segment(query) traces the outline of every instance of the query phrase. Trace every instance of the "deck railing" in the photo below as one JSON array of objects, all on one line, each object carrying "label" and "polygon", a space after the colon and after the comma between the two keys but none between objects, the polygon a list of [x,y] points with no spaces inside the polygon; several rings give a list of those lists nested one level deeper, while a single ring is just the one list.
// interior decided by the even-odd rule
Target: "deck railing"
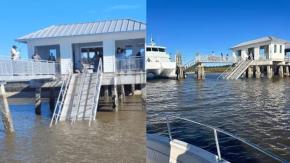
[{"label": "deck railing", "polygon": [[144,57],[130,57],[126,58],[116,59],[116,71],[118,72],[122,72],[139,71],[144,71],[145,69],[144,61]]},{"label": "deck railing", "polygon": [[274,155],[273,153],[269,152],[254,144],[247,141],[246,140],[234,135],[233,134],[216,127],[208,125],[195,121],[180,117],[174,116],[166,116],[166,121],[167,125],[168,133],[170,140],[174,140],[173,139],[171,132],[170,122],[169,118],[173,119],[172,121],[175,119],[183,120],[191,123],[196,124],[209,129],[213,131],[218,157],[219,160],[222,160],[220,148],[219,144],[218,133],[222,133],[235,139],[253,148],[271,158],[279,162],[285,163],[289,163],[288,161],[283,159],[278,156]]},{"label": "deck railing", "polygon": [[40,60],[36,61],[29,59],[25,59],[13,60],[6,58],[0,58],[0,80],[10,80],[14,78],[25,78],[29,79],[35,77],[33,78],[37,78],[37,76],[43,76],[41,77],[48,76],[53,76],[57,75],[60,71],[60,64],[52,61]]}]

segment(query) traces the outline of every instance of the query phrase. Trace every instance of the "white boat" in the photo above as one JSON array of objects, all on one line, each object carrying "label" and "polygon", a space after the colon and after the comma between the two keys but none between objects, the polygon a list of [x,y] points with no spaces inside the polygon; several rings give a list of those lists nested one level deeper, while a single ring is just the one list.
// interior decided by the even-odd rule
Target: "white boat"
[{"label": "white boat", "polygon": [[[146,162],[149,163],[169,163],[167,162],[174,163],[229,163],[229,161],[223,159],[219,144],[219,134],[223,134],[228,136],[241,142],[246,145],[267,156],[274,162],[279,162],[288,163],[288,161],[265,150],[258,146],[232,134],[221,129],[184,118],[173,116],[167,116],[166,119],[168,133],[169,139],[168,137],[156,134],[147,134],[147,157]],[[206,150],[196,146],[177,139],[173,138],[171,132],[170,121],[175,121],[176,120],[183,120],[203,127],[212,130],[214,134],[213,134],[215,141],[217,154],[214,154]]]},{"label": "white boat", "polygon": [[151,42],[150,45],[147,45],[146,48],[145,58],[146,62],[145,66],[148,78],[175,78],[176,76],[176,62],[171,61],[170,55],[166,53],[166,48],[161,46],[156,46],[156,45],[151,38]]}]

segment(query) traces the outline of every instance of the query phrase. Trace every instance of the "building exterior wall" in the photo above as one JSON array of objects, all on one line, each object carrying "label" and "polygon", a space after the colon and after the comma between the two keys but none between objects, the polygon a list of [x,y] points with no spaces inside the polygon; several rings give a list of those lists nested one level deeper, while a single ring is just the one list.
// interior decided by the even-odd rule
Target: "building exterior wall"
[{"label": "building exterior wall", "polygon": [[125,32],[115,33],[110,33],[95,35],[80,36],[64,37],[54,38],[36,39],[28,41],[27,40],[28,50],[28,56],[31,57],[35,51],[35,47],[39,46],[54,45],[59,45],[60,47],[60,55],[61,73],[63,74],[67,73],[68,67],[72,68],[73,54],[73,49],[72,45],[75,44],[80,43],[103,42],[103,50],[104,56],[103,54],[104,64],[104,72],[114,72],[115,70],[115,41],[117,40],[136,39],[145,39],[146,32],[144,31]]}]

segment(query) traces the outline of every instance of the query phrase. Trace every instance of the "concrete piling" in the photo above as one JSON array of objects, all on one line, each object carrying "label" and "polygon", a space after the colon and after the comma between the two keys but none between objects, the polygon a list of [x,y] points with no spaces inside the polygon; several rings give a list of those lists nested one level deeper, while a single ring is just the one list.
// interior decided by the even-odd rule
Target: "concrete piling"
[{"label": "concrete piling", "polygon": [[125,99],[125,86],[123,85],[121,85],[121,98],[123,102]]},{"label": "concrete piling", "polygon": [[289,74],[289,66],[285,66],[285,71],[284,76],[287,76],[288,78]]},{"label": "concrete piling", "polygon": [[267,76],[268,78],[272,78],[273,72],[272,67],[268,65],[267,68]]},{"label": "concrete piling", "polygon": [[255,76],[256,78],[260,78],[261,77],[261,73],[260,66],[256,66]]},{"label": "concrete piling", "polygon": [[104,96],[106,101],[109,101],[109,86],[105,85],[103,86],[104,90]]},{"label": "concrete piling", "polygon": [[42,114],[41,113],[41,87],[39,87],[35,89],[35,113],[38,115]]},{"label": "concrete piling", "polygon": [[253,76],[253,68],[254,67],[250,66],[248,68],[248,78],[252,78]]},{"label": "concrete piling", "polygon": [[201,63],[199,63],[196,68],[196,75],[198,80],[201,80],[205,78],[205,74],[204,67]]},{"label": "concrete piling", "polygon": [[0,110],[1,112],[3,125],[6,133],[10,133],[10,134],[14,132],[13,122],[12,119],[9,108],[7,97],[5,90],[4,84],[2,82],[0,85]]},{"label": "concrete piling", "polygon": [[283,78],[284,74],[283,73],[283,66],[279,66],[278,73],[279,71],[279,76]]},{"label": "concrete piling", "polygon": [[131,91],[132,95],[134,95],[135,89],[135,84],[132,84],[131,87]]}]

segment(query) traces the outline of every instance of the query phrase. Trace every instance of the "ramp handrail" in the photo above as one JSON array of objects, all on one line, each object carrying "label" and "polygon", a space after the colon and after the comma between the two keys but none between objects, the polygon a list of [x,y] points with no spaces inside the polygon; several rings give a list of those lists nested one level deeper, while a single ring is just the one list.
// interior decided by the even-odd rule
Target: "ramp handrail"
[{"label": "ramp handrail", "polygon": [[180,117],[176,116],[168,116],[167,114],[166,119],[167,127],[170,140],[172,140],[172,136],[171,131],[169,119],[170,117],[173,118],[182,120],[199,125],[210,129],[213,130],[215,139],[217,153],[218,155],[218,159],[221,160],[222,160],[221,155],[219,144],[218,135],[217,133],[219,132],[229,136],[235,139],[240,141],[245,144],[255,149],[273,159],[280,162],[285,163],[289,163],[288,161],[272,153],[267,151],[256,145],[247,141],[244,139],[234,135],[233,134],[216,127],[209,125],[204,124],[196,121],[185,118]]},{"label": "ramp handrail", "polygon": [[96,85],[94,92],[93,105],[91,106],[92,108],[92,113],[89,120],[89,126],[91,125],[91,121],[94,120],[95,122],[97,111],[99,98],[102,82],[103,68],[102,64],[102,60],[100,58],[98,65],[96,76],[97,76],[97,81]]}]

